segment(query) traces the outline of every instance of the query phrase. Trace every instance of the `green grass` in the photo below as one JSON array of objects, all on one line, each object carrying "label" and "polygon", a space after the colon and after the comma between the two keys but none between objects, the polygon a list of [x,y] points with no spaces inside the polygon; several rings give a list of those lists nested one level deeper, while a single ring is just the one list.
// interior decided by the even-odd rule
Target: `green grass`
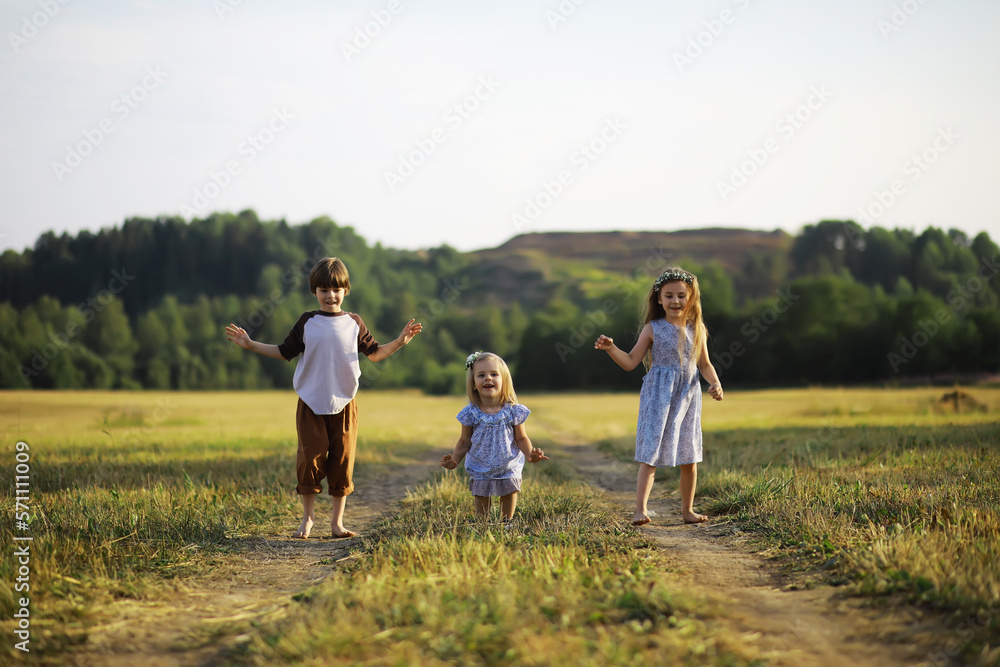
[{"label": "green grass", "polygon": [[1000,424],[964,426],[850,428],[769,432],[770,444],[761,445],[760,434],[734,431],[711,434],[706,446],[713,453],[701,492],[716,499],[704,509],[734,515],[736,519],[782,545],[813,550],[818,557],[837,556],[842,562],[839,571],[848,576],[860,593],[905,592],[915,600],[970,613],[985,611],[1000,601],[1000,537]]},{"label": "green grass", "polygon": [[[170,581],[207,573],[236,540],[289,528],[301,511],[294,491],[295,395],[290,392],[236,393],[0,392],[5,440],[12,445],[4,466],[13,478],[13,444],[22,439],[30,445],[30,530],[15,532],[13,487],[7,484],[0,492],[3,523],[0,534],[5,544],[13,544],[14,535],[30,534],[32,639],[55,656],[86,640],[87,628],[112,616],[115,599],[154,599],[170,591]],[[389,466],[407,463],[428,450],[445,447],[442,440],[429,437],[431,429],[443,432],[446,413],[453,419],[462,403],[452,397],[444,410],[438,406],[444,399],[426,398],[414,392],[401,392],[360,403],[370,425],[360,434],[356,484],[366,484]],[[23,592],[15,591],[16,558],[0,558],[0,615],[10,620]],[[410,428],[388,416],[429,414]]]},{"label": "green grass", "polygon": [[[1000,454],[1000,425],[993,423],[948,426],[737,429],[705,433],[705,462],[699,466],[699,487],[695,505],[710,514],[727,516],[755,537],[763,548],[773,550],[790,569],[819,573],[821,581],[847,586],[848,591],[876,602],[904,602],[946,611],[957,621],[980,618],[978,636],[965,638],[967,651],[979,651],[986,642],[1000,640]],[[635,442],[620,439],[606,442],[602,448],[624,459],[631,459]],[[660,482],[661,493],[672,491],[677,486],[672,477]]]},{"label": "green grass", "polygon": [[[219,466],[170,457],[170,452],[162,452],[159,459],[139,451],[133,461],[127,452],[76,451],[76,462],[42,454],[32,460],[31,487],[31,591],[34,637],[47,653],[57,653],[85,640],[87,627],[99,621],[116,599],[155,597],[168,580],[204,571],[206,556],[220,549],[237,536],[259,533],[268,523],[293,515],[295,498],[277,478],[291,471],[289,457],[252,449],[241,458],[220,457]],[[0,608],[9,619],[20,594],[13,589],[15,559],[0,559]],[[5,525],[0,531],[7,543],[13,543],[13,515],[13,502],[4,498]]]},{"label": "green grass", "polygon": [[716,622],[718,607],[682,590],[660,554],[601,501],[593,490],[577,482],[552,482],[539,475],[525,481],[524,500],[511,524],[474,518],[465,480],[451,473],[407,496],[400,513],[370,530],[362,548],[364,555],[297,599],[297,605],[282,620],[265,625],[233,660],[242,664],[327,664],[332,661],[365,664],[632,664],[636,663],[694,665],[759,664],[756,644]]},{"label": "green grass", "polygon": [[[753,641],[727,630],[721,605],[677,586],[663,559],[588,488],[575,481],[567,459],[555,459],[531,472],[513,528],[473,519],[468,491],[452,474],[408,497],[399,515],[375,527],[361,549],[332,577],[287,609],[288,618],[259,626],[235,660],[318,662],[328,642],[352,652],[355,661],[379,664],[464,660],[488,664],[510,660],[610,665],[670,658],[695,664],[754,664],[761,656]],[[699,508],[731,517],[793,569],[815,573],[871,600],[924,605],[976,622],[977,635],[964,639],[968,652],[998,638],[1000,509],[1000,389],[973,391],[985,411],[949,415],[937,402],[942,390],[811,390],[800,392],[729,392],[724,403],[705,402],[706,461],[700,468]],[[86,640],[87,628],[113,617],[115,599],[166,599],[175,583],[198,580],[245,538],[285,530],[298,519],[294,482],[294,393],[0,392],[1,431],[10,447],[3,466],[13,476],[13,443],[24,439],[30,446],[32,638],[53,662]],[[357,484],[373,484],[386,469],[452,450],[459,431],[455,415],[465,402],[461,397],[427,397],[414,392],[362,392]],[[527,430],[537,444],[605,441],[607,450],[631,462],[637,400],[634,394],[521,396],[533,411]],[[9,554],[0,564],[0,624],[9,638],[17,593],[13,590],[15,561]],[[12,545],[14,498],[10,484],[0,490],[3,543]],[[343,638],[331,634],[329,613],[354,615]],[[654,494],[677,488],[668,473],[659,479]]]}]

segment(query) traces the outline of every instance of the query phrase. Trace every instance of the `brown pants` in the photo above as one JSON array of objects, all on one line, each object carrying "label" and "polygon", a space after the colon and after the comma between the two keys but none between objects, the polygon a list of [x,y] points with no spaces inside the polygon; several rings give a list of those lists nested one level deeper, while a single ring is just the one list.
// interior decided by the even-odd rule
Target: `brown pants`
[{"label": "brown pants", "polygon": [[297,493],[303,495],[317,494],[322,492],[321,482],[324,477],[328,478],[329,495],[339,497],[347,496],[355,490],[352,482],[357,435],[357,403],[353,400],[338,414],[317,415],[299,398],[296,413],[298,444],[296,465],[298,482]]}]

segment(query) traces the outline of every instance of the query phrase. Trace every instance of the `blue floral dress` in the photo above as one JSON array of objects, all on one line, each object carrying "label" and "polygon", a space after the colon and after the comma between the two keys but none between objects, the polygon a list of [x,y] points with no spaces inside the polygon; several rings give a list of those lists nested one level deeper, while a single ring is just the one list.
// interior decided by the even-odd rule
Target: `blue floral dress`
[{"label": "blue floral dress", "polygon": [[[640,395],[640,403],[637,428],[635,461],[658,467],[678,466],[703,461],[701,415],[702,393],[696,364],[691,363],[694,327],[679,328],[663,319],[653,320],[652,366],[644,377]],[[683,359],[678,355],[680,335],[684,335]]]},{"label": "blue floral dress", "polygon": [[473,430],[470,449],[465,459],[465,466],[470,479],[470,490],[474,496],[486,497],[507,495],[520,491],[525,456],[514,443],[513,427],[524,423],[530,413],[529,409],[520,404],[505,404],[498,413],[490,414],[470,403],[458,413],[457,419],[464,426],[471,426]]}]

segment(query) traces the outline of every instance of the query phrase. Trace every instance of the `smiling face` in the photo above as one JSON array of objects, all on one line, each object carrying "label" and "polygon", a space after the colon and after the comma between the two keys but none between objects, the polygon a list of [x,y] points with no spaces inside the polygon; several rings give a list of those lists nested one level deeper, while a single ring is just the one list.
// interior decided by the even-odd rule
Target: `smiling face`
[{"label": "smiling face", "polygon": [[661,288],[657,301],[663,308],[666,314],[666,319],[676,324],[682,324],[685,320],[691,289],[684,281],[675,281],[664,284]]},{"label": "smiling face", "polygon": [[503,384],[503,375],[500,364],[496,358],[486,358],[476,361],[473,370],[473,379],[475,390],[484,405],[495,405],[500,401]]},{"label": "smiling face", "polygon": [[322,311],[333,313],[341,312],[341,306],[347,293],[346,289],[342,287],[317,287],[315,291],[315,295]]}]

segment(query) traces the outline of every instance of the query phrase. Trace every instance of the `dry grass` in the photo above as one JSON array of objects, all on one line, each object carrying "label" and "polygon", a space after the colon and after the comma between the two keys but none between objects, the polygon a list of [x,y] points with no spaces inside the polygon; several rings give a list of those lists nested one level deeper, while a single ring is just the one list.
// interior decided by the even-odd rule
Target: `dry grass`
[{"label": "dry grass", "polygon": [[[85,638],[87,625],[97,622],[108,605],[121,598],[156,598],[176,578],[207,572],[214,556],[235,539],[253,536],[297,520],[298,502],[294,493],[295,395],[290,392],[236,393],[50,392],[0,392],[0,413],[12,466],[15,441],[26,441],[30,447],[31,583],[33,637],[57,654]],[[413,391],[360,397],[362,422],[356,478],[359,484],[376,477],[385,466],[406,463],[429,449],[441,449],[461,401],[425,397]],[[16,559],[0,559],[0,610],[10,620],[20,593],[14,590]],[[14,499],[11,485],[0,491],[4,520],[0,533],[7,544],[13,543],[14,529]]]},{"label": "dry grass", "polygon": [[[1000,468],[1000,425],[993,423],[951,425],[745,429],[708,432],[705,436],[705,462],[700,466],[698,506],[711,514],[728,516],[757,539],[762,548],[772,551],[785,566],[882,604],[911,604],[943,611],[963,633],[956,633],[957,652],[969,659],[983,651],[993,657],[975,664],[991,664],[1000,659],[1000,650],[986,648],[1000,640]],[[635,443],[621,439],[605,443],[605,448],[630,461]],[[659,487],[668,491],[676,485],[672,479]]]},{"label": "dry grass", "polygon": [[706,509],[730,514],[791,547],[813,548],[818,557],[840,559],[837,571],[849,577],[860,590],[878,593],[896,590],[908,591],[916,600],[954,607],[974,614],[1000,602],[1000,571],[994,566],[1000,556],[1000,425],[964,426],[847,428],[827,433],[791,430],[769,446],[740,432],[716,433],[707,445],[717,450],[707,467],[702,486],[703,493],[714,498]]},{"label": "dry grass", "polygon": [[[471,521],[466,492],[451,479],[412,495],[400,516],[384,524],[354,563],[310,595],[295,625],[266,628],[242,658],[263,662],[285,656],[311,661],[328,624],[309,621],[311,612],[332,613],[346,606],[363,621],[348,636],[373,648],[356,659],[374,664],[394,662],[393,654],[431,663],[469,654],[479,663],[543,655],[578,664],[616,664],[689,652],[691,664],[754,664],[755,646],[718,628],[710,604],[672,588],[655,553],[615,520],[585,488],[568,483],[557,465],[540,467],[511,531]],[[971,391],[987,411],[948,415],[935,405],[943,390],[731,392],[723,403],[705,402],[706,455],[701,495],[806,568],[833,562],[825,572],[867,595],[894,595],[966,614],[985,613],[992,637],[997,631],[998,490],[1000,389]],[[213,551],[295,519],[293,392],[237,393],[0,392],[0,414],[5,442],[27,441],[31,447],[32,627],[52,656],[72,649],[109,603],[121,597],[154,599],[180,578],[207,572]],[[361,392],[360,476],[451,449],[460,430],[454,417],[465,401],[459,397],[427,397],[414,392]],[[637,403],[635,394],[521,396],[533,411],[527,430],[536,443],[607,440],[630,461]],[[14,608],[13,558],[0,560],[0,607],[8,620]],[[5,519],[0,534],[8,545],[13,537],[13,498],[9,484],[0,494]]]},{"label": "dry grass", "polygon": [[[0,392],[0,433],[7,442],[23,440],[51,452],[67,452],[75,447],[135,451],[150,447],[180,446],[180,450],[191,456],[202,448],[225,447],[240,449],[262,443],[295,443],[294,419],[297,397],[292,391],[254,392],[36,392]],[[453,430],[454,416],[466,401],[456,397],[429,397],[414,391],[380,392],[362,391],[357,398],[362,426],[360,456],[367,456],[408,443],[426,444],[441,441],[442,434]],[[216,458],[217,452],[208,451],[211,458]]]},{"label": "dry grass", "polygon": [[279,663],[328,664],[335,661],[356,664],[563,664],[586,665],[629,664],[726,665],[763,664],[755,638],[736,634],[716,620],[722,613],[717,606],[681,590],[661,555],[616,516],[621,513],[601,504],[594,491],[580,484],[527,478],[523,503],[511,525],[472,517],[466,484],[451,473],[406,498],[402,511],[369,534],[365,555],[301,597],[285,619],[266,625],[233,660],[262,665]]}]

